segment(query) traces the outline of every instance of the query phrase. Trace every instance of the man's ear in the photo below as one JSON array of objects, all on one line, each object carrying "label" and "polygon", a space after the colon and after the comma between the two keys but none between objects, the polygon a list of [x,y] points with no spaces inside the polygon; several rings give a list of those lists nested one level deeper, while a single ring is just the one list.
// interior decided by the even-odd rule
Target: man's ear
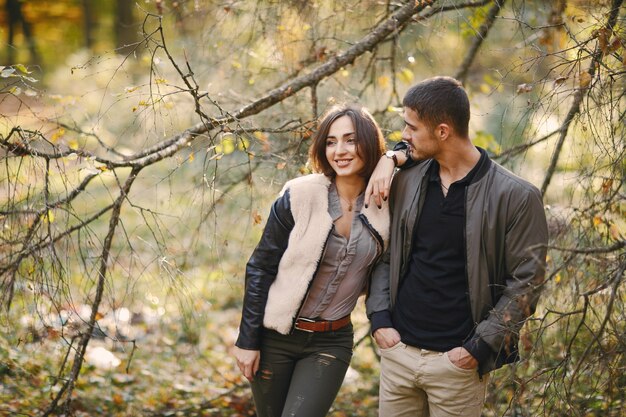
[{"label": "man's ear", "polygon": [[437,125],[434,131],[435,135],[438,139],[443,141],[448,139],[451,135],[451,129],[449,125],[445,123],[439,123],[441,124]]}]

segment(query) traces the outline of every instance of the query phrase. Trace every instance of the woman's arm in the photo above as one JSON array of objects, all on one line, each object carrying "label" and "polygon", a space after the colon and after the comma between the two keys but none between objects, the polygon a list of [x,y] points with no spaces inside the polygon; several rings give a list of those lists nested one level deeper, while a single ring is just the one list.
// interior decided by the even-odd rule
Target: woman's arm
[{"label": "woman's arm", "polygon": [[[370,178],[365,193],[365,206],[368,207],[371,202],[380,208],[383,200],[387,200],[389,196],[389,192],[392,178],[396,168],[407,166],[412,166],[410,157],[407,152],[408,146],[405,142],[399,142],[394,146],[394,150],[389,152],[382,156]],[[392,152],[395,158],[391,156],[390,152]]]},{"label": "woman's arm", "polygon": [[247,264],[245,290],[241,323],[239,329],[239,336],[235,345],[240,348],[250,350],[258,350],[260,346],[260,341],[264,315],[269,289],[277,274],[280,261],[287,247],[289,236],[294,224],[290,208],[289,190],[287,190],[273,205],[261,238]]}]

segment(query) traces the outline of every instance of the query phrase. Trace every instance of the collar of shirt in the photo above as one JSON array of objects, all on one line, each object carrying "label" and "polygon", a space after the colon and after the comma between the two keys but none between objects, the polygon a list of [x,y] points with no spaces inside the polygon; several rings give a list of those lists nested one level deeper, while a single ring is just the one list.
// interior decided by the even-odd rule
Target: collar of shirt
[{"label": "collar of shirt", "polygon": [[[329,208],[328,211],[333,221],[334,222],[343,215],[342,207],[341,206],[341,202],[335,182],[333,181],[330,185],[328,195]],[[361,193],[357,198],[356,203],[354,207],[354,212],[360,213],[364,200],[364,193]]]},{"label": "collar of shirt", "polygon": [[[479,161],[475,165],[465,177],[459,180],[454,182],[453,184],[464,185],[469,185],[472,181],[478,172],[482,167],[487,159],[487,155],[485,151],[479,148],[478,148],[481,154]],[[427,169],[429,169],[429,181],[432,182],[440,183],[440,179],[439,172],[440,167],[439,163],[435,160],[433,160],[431,166]]]}]

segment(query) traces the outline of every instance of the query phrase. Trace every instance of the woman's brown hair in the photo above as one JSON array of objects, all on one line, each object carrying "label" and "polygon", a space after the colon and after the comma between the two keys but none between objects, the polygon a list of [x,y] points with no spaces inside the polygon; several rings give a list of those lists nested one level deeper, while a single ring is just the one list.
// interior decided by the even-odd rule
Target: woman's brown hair
[{"label": "woman's brown hair", "polygon": [[331,108],[326,112],[320,120],[317,131],[313,138],[313,141],[309,149],[309,157],[312,168],[314,172],[322,173],[331,178],[335,177],[335,172],[329,163],[326,157],[326,140],[331,126],[339,117],[347,116],[351,119],[355,129],[356,150],[358,155],[363,161],[365,166],[360,174],[367,179],[369,178],[385,150],[384,138],[379,126],[373,117],[365,108],[354,105],[339,105]]}]

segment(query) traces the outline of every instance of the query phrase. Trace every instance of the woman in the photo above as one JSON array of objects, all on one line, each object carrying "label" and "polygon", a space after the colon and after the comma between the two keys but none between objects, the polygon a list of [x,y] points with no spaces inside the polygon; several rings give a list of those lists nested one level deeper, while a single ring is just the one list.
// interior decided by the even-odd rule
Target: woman
[{"label": "woman", "polygon": [[249,261],[246,270],[246,286],[240,331],[235,350],[238,366],[251,383],[258,416],[325,416],[340,388],[352,356],[353,332],[350,316],[359,296],[366,290],[370,270],[383,251],[388,237],[389,217],[387,208],[364,208],[363,197],[367,181],[384,151],[384,140],[379,127],[371,115],[363,108],[343,106],[332,108],[322,119],[309,151],[310,161],[315,173],[288,181],[273,205],[260,241]]}]

